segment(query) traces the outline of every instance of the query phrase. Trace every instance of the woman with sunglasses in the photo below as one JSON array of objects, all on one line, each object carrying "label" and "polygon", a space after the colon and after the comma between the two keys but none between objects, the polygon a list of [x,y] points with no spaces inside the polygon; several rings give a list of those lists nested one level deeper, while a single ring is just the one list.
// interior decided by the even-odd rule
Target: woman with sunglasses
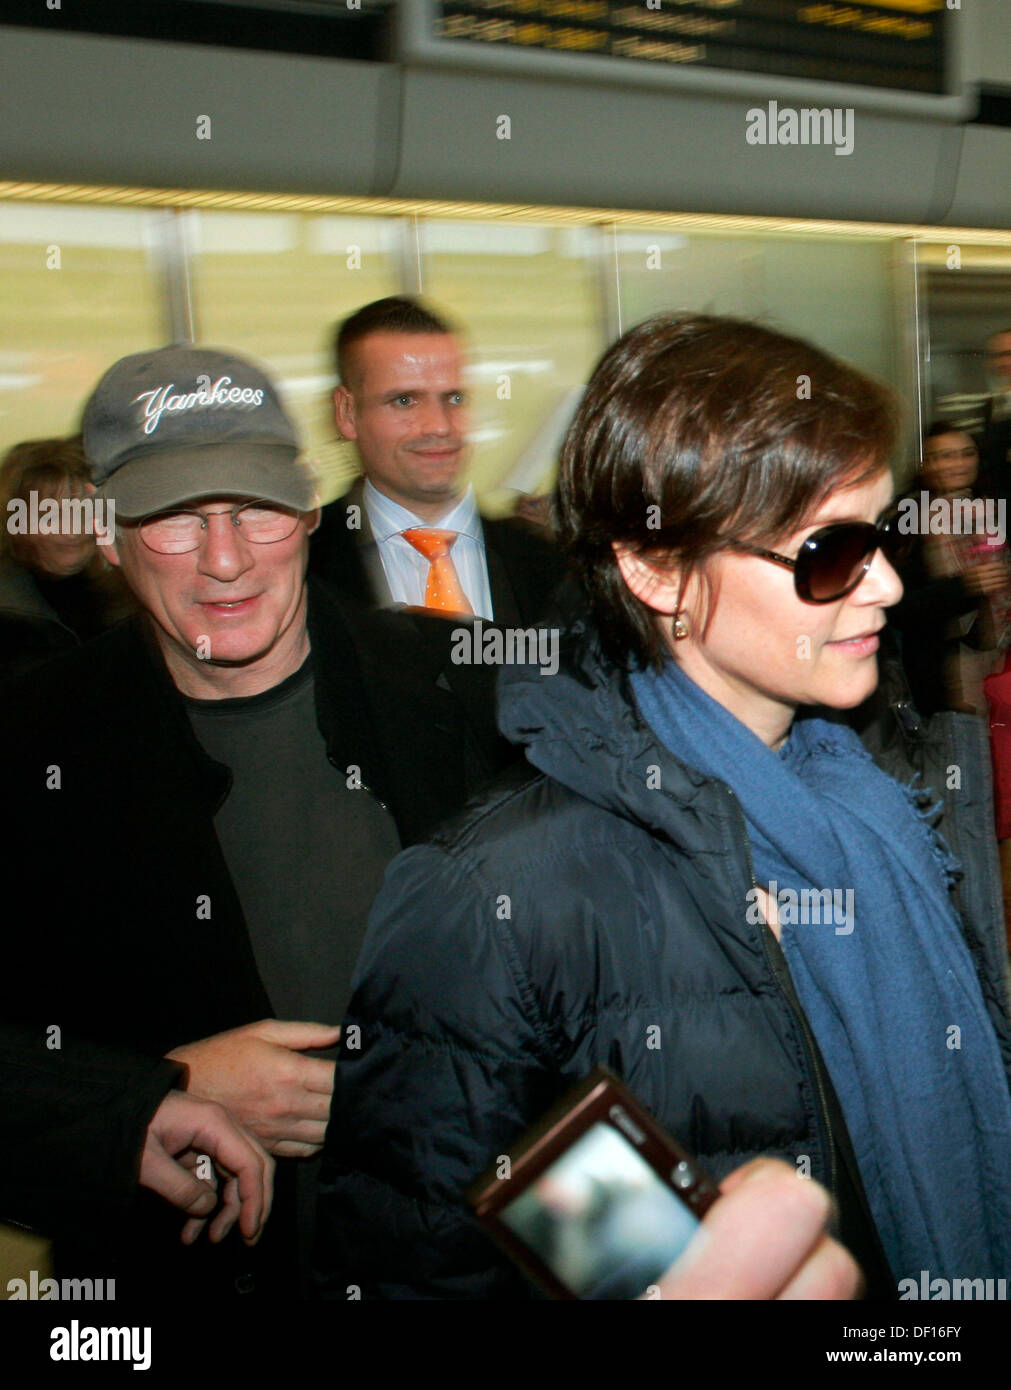
[{"label": "woman with sunglasses", "polygon": [[[934,533],[918,533],[902,575],[905,593],[893,619],[901,632],[903,661],[918,711],[927,716],[940,709],[956,709],[983,715],[986,711],[983,681],[1002,666],[1011,635],[1011,577],[1006,540],[1006,504],[1002,499],[988,498],[978,487],[979,453],[973,438],[952,422],[938,420],[924,434],[921,466],[908,498],[921,514],[929,507],[940,517]],[[958,509],[964,508],[971,521],[963,526]]]},{"label": "woman with sunglasses", "polygon": [[[464,1216],[461,1192],[567,1089],[600,1062],[609,1065],[718,1180],[757,1155],[779,1156],[829,1188],[838,1203],[838,1237],[861,1262],[871,1296],[894,1298],[901,1281],[1011,1274],[1011,1045],[985,727],[967,715],[941,714],[926,728],[903,699],[878,688],[881,633],[902,587],[890,560],[901,538],[889,522],[894,406],[879,386],[806,343],[730,319],[663,316],[636,327],[608,351],[593,376],[562,451],[557,529],[585,584],[592,615],[566,633],[557,675],[529,666],[503,670],[499,722],[540,775],[495,785],[464,818],[390,866],[360,959],[328,1134],[320,1210],[323,1283],[342,1298],[349,1282],[376,1296],[515,1297],[519,1280]],[[779,1296],[805,1296],[788,1281]]]}]

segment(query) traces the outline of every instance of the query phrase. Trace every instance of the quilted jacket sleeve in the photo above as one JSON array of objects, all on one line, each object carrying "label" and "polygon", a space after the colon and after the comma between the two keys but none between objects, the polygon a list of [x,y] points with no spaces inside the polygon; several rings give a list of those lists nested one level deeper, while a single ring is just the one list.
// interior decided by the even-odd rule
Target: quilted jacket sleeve
[{"label": "quilted jacket sleeve", "polygon": [[347,1017],[321,1176],[315,1265],[319,1291],[327,1298],[522,1298],[529,1295],[524,1281],[471,1219],[462,1201],[463,1190],[555,1100],[559,1083],[550,1066],[550,1045],[517,951],[510,903],[472,867],[432,846],[418,846],[396,858],[375,903]]}]

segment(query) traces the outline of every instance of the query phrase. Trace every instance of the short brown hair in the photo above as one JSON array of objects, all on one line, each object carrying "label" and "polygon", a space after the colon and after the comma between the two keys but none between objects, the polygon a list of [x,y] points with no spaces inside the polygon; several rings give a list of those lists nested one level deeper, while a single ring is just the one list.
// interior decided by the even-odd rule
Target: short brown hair
[{"label": "short brown hair", "polygon": [[334,352],[337,374],[341,383],[348,385],[350,349],[365,338],[376,333],[397,333],[410,334],[429,333],[452,335],[455,330],[448,322],[414,298],[406,296],[392,296],[368,303],[343,321],[337,328],[334,339]]},{"label": "short brown hair", "polygon": [[633,328],[608,350],[594,371],[562,450],[557,503],[558,537],[573,560],[587,590],[606,653],[620,664],[661,665],[667,654],[652,613],[624,584],[611,543],[626,543],[649,559],[679,564],[683,583],[730,539],[768,546],[802,527],[835,487],[860,483],[886,468],[897,438],[898,420],[895,402],[886,388],[808,343],[749,322],[707,316],[659,315]]},{"label": "short brown hair", "polygon": [[943,435],[956,433],[971,434],[964,426],[949,419],[937,419],[929,424],[923,435],[924,444],[930,439],[939,437]]},{"label": "short brown hair", "polygon": [[53,438],[24,441],[11,447],[0,464],[0,512],[2,519],[0,534],[0,554],[5,552],[20,562],[24,561],[28,549],[22,536],[10,533],[7,523],[9,515],[8,503],[15,499],[27,502],[33,491],[41,497],[56,497],[72,482],[78,494],[83,493],[85,483],[90,482],[90,475],[83,451],[81,435],[68,438]]}]

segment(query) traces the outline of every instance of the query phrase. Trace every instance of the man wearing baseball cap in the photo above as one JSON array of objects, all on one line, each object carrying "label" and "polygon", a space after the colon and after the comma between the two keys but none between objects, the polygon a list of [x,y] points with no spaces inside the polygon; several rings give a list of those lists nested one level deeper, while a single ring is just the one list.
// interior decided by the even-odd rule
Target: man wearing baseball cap
[{"label": "man wearing baseball cap", "polygon": [[308,539],[320,515],[295,430],[264,371],[232,353],[175,345],[123,358],[104,375],[84,409],[84,445],[98,497],[116,535],[103,549],[142,605],[140,616],[4,688],[0,713],[8,740],[8,799],[18,809],[7,861],[19,867],[7,904],[0,1006],[5,1017],[37,1026],[40,1048],[111,1042],[186,1064],[191,1094],[222,1103],[280,1162],[273,1219],[255,1252],[230,1237],[220,1248],[184,1249],[161,1206],[139,1212],[113,1266],[104,1229],[91,1247],[58,1250],[59,1274],[128,1279],[135,1294],[256,1292],[293,1297],[306,1290],[313,1158],[322,1146],[333,1084],[333,1062],[318,1054],[334,1047],[368,913],[386,864],[401,846],[423,838],[483,778],[482,739],[431,657],[418,617],[360,609],[306,574]]}]

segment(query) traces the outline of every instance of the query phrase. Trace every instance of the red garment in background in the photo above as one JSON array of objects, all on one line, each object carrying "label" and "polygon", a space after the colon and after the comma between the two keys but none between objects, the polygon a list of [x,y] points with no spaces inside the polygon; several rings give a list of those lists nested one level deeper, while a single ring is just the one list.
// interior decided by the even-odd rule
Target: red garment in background
[{"label": "red garment in background", "polygon": [[983,684],[989,715],[991,753],[993,762],[995,814],[998,841],[1011,837],[1011,649],[1001,670],[985,678]]}]

